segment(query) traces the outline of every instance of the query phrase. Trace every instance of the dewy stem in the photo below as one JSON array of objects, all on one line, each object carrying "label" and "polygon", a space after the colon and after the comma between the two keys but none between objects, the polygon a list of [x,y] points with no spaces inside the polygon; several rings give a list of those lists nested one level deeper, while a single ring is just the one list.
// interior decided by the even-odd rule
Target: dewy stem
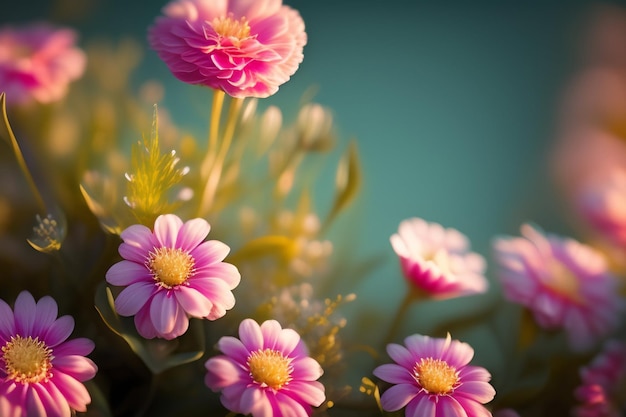
[{"label": "dewy stem", "polygon": [[[208,175],[201,201],[199,215],[201,216],[206,214],[214,200],[221,177],[223,167],[234,136],[235,129],[241,108],[244,100],[240,98],[232,98],[230,104],[223,136],[217,152],[208,167],[209,168]],[[211,149],[208,152],[213,153]]]},{"label": "dewy stem", "polygon": [[6,111],[6,98],[5,93],[0,93],[0,105],[3,119],[0,128],[0,135],[6,135],[11,143],[13,151],[20,169],[24,175],[28,185],[35,198],[37,204],[40,210],[42,215],[48,214],[46,205],[34,181],[29,169],[23,156],[23,154],[9,123]]}]

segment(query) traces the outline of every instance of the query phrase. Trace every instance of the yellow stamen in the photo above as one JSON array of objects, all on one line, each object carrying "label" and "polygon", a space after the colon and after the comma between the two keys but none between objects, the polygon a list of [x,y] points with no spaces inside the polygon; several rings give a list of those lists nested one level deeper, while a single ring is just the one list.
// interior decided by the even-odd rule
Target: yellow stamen
[{"label": "yellow stamen", "polygon": [[253,352],[249,357],[247,362],[250,372],[250,374],[254,381],[258,383],[262,386],[269,387],[277,390],[281,388],[291,380],[291,373],[293,369],[291,365],[291,359],[284,357],[282,353],[271,349],[265,349]]},{"label": "yellow stamen", "polygon": [[177,248],[172,248],[160,247],[151,252],[146,264],[152,273],[155,280],[161,285],[166,288],[171,288],[184,283],[193,275],[195,263],[194,258],[188,253]]},{"label": "yellow stamen", "polygon": [[422,388],[432,394],[440,395],[447,394],[455,388],[459,379],[456,369],[443,360],[430,358],[423,358],[414,366],[414,376],[416,380]]},{"label": "yellow stamen", "polygon": [[250,36],[250,27],[245,16],[238,20],[233,19],[231,15],[224,17],[220,17],[213,19],[212,26],[217,34],[223,37],[233,38],[237,40],[242,40]]},{"label": "yellow stamen", "polygon": [[45,343],[37,338],[27,337],[26,339],[18,335],[13,337],[1,349],[4,362],[6,366],[7,377],[19,383],[36,383],[51,377],[52,361],[53,360],[52,351]]}]

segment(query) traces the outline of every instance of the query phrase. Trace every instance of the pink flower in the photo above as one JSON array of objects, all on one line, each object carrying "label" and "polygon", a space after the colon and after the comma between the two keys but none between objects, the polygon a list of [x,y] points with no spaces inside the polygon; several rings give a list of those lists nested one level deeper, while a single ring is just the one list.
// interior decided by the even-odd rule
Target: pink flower
[{"label": "pink flower", "polygon": [[165,16],[158,17],[148,33],[150,45],[178,79],[191,84],[203,85],[222,90],[234,97],[266,97],[275,93],[280,85],[286,82],[297,69],[303,58],[303,48],[307,40],[303,21],[298,12],[282,4],[281,0],[259,0],[253,1],[235,0],[210,1],[206,0],[179,0],[169,3],[163,10]]},{"label": "pink flower", "polygon": [[602,352],[594,358],[588,366],[582,368],[580,372],[582,383],[575,391],[575,397],[582,403],[573,409],[574,417],[620,417],[625,404],[619,402],[626,384],[626,343],[611,340],[606,343]]},{"label": "pink flower", "polygon": [[308,356],[308,350],[296,332],[291,329],[283,329],[276,320],[267,320],[259,326],[253,319],[244,319],[239,326],[239,339],[227,336],[221,338],[218,343],[218,349],[225,354],[210,358],[205,364],[208,373],[205,378],[206,385],[215,392],[221,391],[221,402],[228,409],[236,413],[250,414],[254,417],[289,416],[311,415],[313,406],[318,407],[325,399],[324,386],[317,380],[323,372],[318,362]]},{"label": "pink flower", "polygon": [[522,237],[505,237],[494,240],[495,259],[499,266],[499,276],[501,280],[505,297],[528,308],[539,325],[547,329],[565,329],[568,335],[570,345],[577,350],[585,350],[599,338],[608,335],[619,323],[619,313],[624,305],[617,292],[618,281],[609,271],[604,257],[592,248],[569,238],[563,238],[553,235],[546,235],[526,223],[521,228]]},{"label": "pink flower", "polygon": [[76,35],[72,30],[53,27],[44,23],[39,23],[21,27],[6,26],[0,29],[0,91],[5,91],[8,103],[27,104],[32,102],[47,103],[57,101],[65,96],[70,82],[82,76],[86,63],[86,55],[75,46]]},{"label": "pink flower", "polygon": [[23,291],[17,297],[13,311],[5,301],[0,300],[0,415],[4,417],[70,417],[74,411],[84,412],[91,401],[90,395],[82,382],[93,378],[97,371],[97,366],[85,356],[93,351],[94,345],[92,341],[84,338],[67,340],[74,328],[74,319],[68,315],[57,318],[58,310],[56,302],[49,296],[43,297],[37,303],[29,292]]},{"label": "pink flower", "polygon": [[186,332],[189,324],[188,317],[205,318],[211,320],[218,319],[234,306],[235,300],[231,291],[239,284],[240,274],[235,266],[222,262],[229,251],[229,247],[217,240],[204,241],[210,230],[210,225],[203,219],[197,218],[184,223],[175,214],[160,215],[155,221],[154,232],[142,225],[131,225],[120,234],[123,240],[118,252],[124,259],[111,267],[106,274],[106,280],[111,285],[126,286],[115,299],[115,310],[122,316],[135,316],[134,321],[140,335],[146,338],[158,337],[168,339],[176,338]]},{"label": "pink flower", "polygon": [[486,266],[484,258],[478,254],[469,251],[469,243],[466,237],[458,231],[450,228],[446,229],[436,223],[429,223],[419,218],[411,218],[401,222],[397,233],[391,236],[390,240],[393,248],[399,258],[405,278],[418,289],[440,299],[485,292],[488,286],[486,278],[483,276]]},{"label": "pink flower", "polygon": [[381,405],[384,410],[392,412],[405,408],[405,417],[441,417],[445,416],[454,417],[491,417],[491,413],[482,405],[494,399],[495,390],[489,383],[491,376],[488,371],[481,367],[467,365],[474,356],[474,350],[467,344],[456,340],[452,341],[450,335],[445,338],[433,338],[416,334],[405,338],[405,346],[394,344],[387,345],[387,352],[395,363],[378,366],[373,372],[375,376],[393,385],[385,391],[381,397]]}]

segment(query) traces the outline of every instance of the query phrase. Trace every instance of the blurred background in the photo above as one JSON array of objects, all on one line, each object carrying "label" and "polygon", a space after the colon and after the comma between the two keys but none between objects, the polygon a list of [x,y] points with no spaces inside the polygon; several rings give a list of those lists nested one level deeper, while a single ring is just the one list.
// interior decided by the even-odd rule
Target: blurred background
[{"label": "blurred background", "polygon": [[[490,260],[490,241],[497,234],[517,234],[520,223],[530,220],[553,232],[572,234],[549,169],[550,152],[555,141],[559,109],[568,84],[583,63],[590,30],[601,13],[621,4],[579,0],[511,1],[489,0],[399,1],[293,0],[284,2],[299,10],[305,21],[309,39],[299,71],[274,95],[260,105],[278,104],[288,116],[303,95],[314,94],[314,100],[332,109],[340,135],[339,147],[344,149],[350,139],[357,139],[364,172],[364,186],[356,209],[352,212],[350,233],[342,229],[339,240],[352,243],[349,249],[366,257],[382,256],[384,262],[352,289],[371,310],[390,308],[401,299],[404,288],[398,263],[388,240],[403,219],[415,216],[460,230],[469,237],[475,250]],[[207,129],[210,96],[204,90],[177,81],[153,51],[147,50],[146,31],[166,1],[85,0],[15,2],[2,10],[2,24],[45,19],[75,28],[80,33],[82,45],[94,39],[136,37],[146,48],[138,71],[134,76],[138,83],[154,78],[165,84],[165,93],[160,106],[167,107],[175,124],[200,133]],[[321,206],[332,194],[335,171],[332,164],[325,172],[315,199]]]}]

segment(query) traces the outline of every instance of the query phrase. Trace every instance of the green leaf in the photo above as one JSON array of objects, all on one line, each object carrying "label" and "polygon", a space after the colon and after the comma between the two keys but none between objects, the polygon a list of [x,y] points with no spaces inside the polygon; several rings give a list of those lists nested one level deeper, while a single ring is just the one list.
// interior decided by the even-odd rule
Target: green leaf
[{"label": "green leaf", "polygon": [[201,320],[192,320],[188,331],[182,336],[174,340],[154,339],[145,339],[138,334],[135,328],[133,319],[119,316],[116,312],[114,306],[114,299],[111,291],[103,281],[97,288],[95,296],[95,306],[102,319],[109,328],[126,341],[134,353],[138,355],[154,375],[159,374],[168,369],[197,360],[202,357],[205,351],[204,332]]},{"label": "green leaf", "polygon": [[360,189],[362,182],[362,172],[356,142],[352,140],[347,150],[342,157],[339,163],[336,176],[336,192],[333,206],[325,221],[324,228],[326,228],[339,213],[343,210],[354,200]]}]

